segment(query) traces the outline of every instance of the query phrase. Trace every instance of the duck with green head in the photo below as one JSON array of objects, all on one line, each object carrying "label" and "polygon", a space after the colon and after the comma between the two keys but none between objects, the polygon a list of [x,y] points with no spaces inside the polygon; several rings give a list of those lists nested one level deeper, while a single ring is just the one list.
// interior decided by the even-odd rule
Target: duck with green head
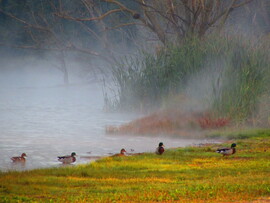
[{"label": "duck with green head", "polygon": [[75,158],[76,154],[75,152],[72,152],[70,156],[69,155],[63,156],[58,156],[58,161],[62,162],[64,164],[68,164],[72,163],[76,161],[76,156]]},{"label": "duck with green head", "polygon": [[164,153],[165,149],[164,148],[164,144],[161,142],[160,142],[158,147],[156,149],[156,154],[161,155]]},{"label": "duck with green head", "polygon": [[231,148],[223,148],[217,149],[217,151],[215,152],[222,154],[224,155],[222,156],[228,156],[236,153],[236,148],[235,150],[236,145],[234,142],[231,146]]}]

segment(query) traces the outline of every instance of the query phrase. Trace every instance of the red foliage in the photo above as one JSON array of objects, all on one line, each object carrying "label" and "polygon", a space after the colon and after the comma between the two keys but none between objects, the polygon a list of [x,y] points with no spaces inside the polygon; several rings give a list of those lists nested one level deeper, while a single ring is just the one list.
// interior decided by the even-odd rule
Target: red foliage
[{"label": "red foliage", "polygon": [[201,128],[204,129],[210,129],[223,127],[229,124],[229,119],[227,118],[218,118],[202,117],[204,118],[199,118],[198,121],[199,123]]},{"label": "red foliage", "polygon": [[172,112],[166,111],[168,112],[161,112],[150,115],[136,120],[126,124],[118,127],[114,126],[110,126],[106,127],[106,133],[129,134],[158,134],[162,133],[169,134],[183,134],[182,130],[192,130],[198,128],[207,129],[211,129],[223,127],[229,123],[229,119],[225,118],[211,118],[209,114],[205,113],[201,114],[185,114],[177,112]]}]

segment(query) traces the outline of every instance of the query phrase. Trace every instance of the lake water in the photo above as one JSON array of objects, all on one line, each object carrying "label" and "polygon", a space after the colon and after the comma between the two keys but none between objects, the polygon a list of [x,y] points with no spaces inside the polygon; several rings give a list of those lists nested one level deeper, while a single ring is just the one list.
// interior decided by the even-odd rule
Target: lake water
[{"label": "lake water", "polygon": [[[0,171],[15,170],[24,170],[38,168],[62,166],[57,160],[57,156],[64,155],[68,155],[72,152],[76,152],[77,156],[76,164],[89,162],[91,160],[82,158],[82,156],[107,156],[111,153],[119,153],[121,148],[125,148],[128,152],[133,149],[137,152],[154,152],[157,146],[160,141],[164,142],[166,148],[176,147],[205,142],[201,140],[187,140],[164,137],[130,136],[124,135],[118,136],[105,134],[105,126],[110,125],[119,125],[140,117],[140,115],[128,114],[106,113],[102,111],[103,103],[103,98],[101,88],[98,84],[82,85],[66,87],[62,86],[49,87],[11,88],[0,88]],[[13,156],[19,156],[22,152],[26,153],[28,157],[25,165],[13,164],[10,159]]]}]

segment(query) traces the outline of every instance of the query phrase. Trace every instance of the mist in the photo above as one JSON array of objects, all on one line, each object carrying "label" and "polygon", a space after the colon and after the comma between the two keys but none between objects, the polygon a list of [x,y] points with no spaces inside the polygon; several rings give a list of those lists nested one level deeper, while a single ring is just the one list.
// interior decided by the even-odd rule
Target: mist
[{"label": "mist", "polygon": [[[81,65],[80,62],[75,62],[69,63],[69,85],[65,85],[63,79],[63,73],[51,65],[54,61],[45,62],[32,56],[13,60],[9,57],[1,61],[0,88],[0,144],[2,155],[0,161],[0,169],[4,171],[9,170],[22,170],[55,166],[61,166],[57,161],[57,156],[62,155],[67,155],[74,151],[79,155],[75,164],[87,163],[95,160],[84,159],[79,157],[96,156],[108,156],[113,153],[118,153],[121,148],[126,148],[127,151],[134,150],[137,152],[153,151],[156,147],[153,142],[157,143],[162,139],[168,147],[184,146],[188,144],[202,142],[197,140],[186,140],[160,136],[152,137],[107,135],[105,131],[106,126],[114,125],[119,126],[142,116],[142,114],[134,113],[130,113],[104,112],[104,89],[102,80],[96,75],[81,74],[79,70]],[[15,165],[10,162],[10,157],[18,155],[23,152],[27,154],[27,163],[25,166]]]},{"label": "mist", "polygon": [[[156,5],[149,4],[156,7],[153,12],[157,15],[143,15],[149,11],[132,1],[126,1],[120,13],[108,12],[117,5],[94,3],[89,5],[72,1],[59,6],[56,2],[45,9],[44,4],[34,4],[30,2],[12,3],[3,0],[0,4],[0,96],[0,146],[2,153],[0,160],[0,170],[16,169],[21,170],[44,167],[59,166],[56,156],[67,155],[74,151],[80,156],[107,156],[112,153],[118,153],[121,148],[138,152],[153,152],[160,140],[169,148],[210,141],[200,137],[203,133],[202,128],[196,128],[199,139],[184,138],[180,136],[168,136],[164,131],[151,136],[147,131],[144,135],[131,135],[127,133],[120,135],[105,133],[107,126],[121,126],[154,113],[171,109],[173,113],[178,110],[186,114],[210,112],[215,99],[222,96],[222,92],[225,85],[225,72],[229,70],[229,64],[233,59],[235,49],[229,55],[229,63],[221,57],[210,56],[221,50],[218,44],[217,48],[200,61],[198,51],[190,54],[181,48],[192,34],[202,44],[207,42],[207,37],[214,39],[211,34],[221,26],[224,34],[229,41],[231,36],[245,36],[249,41],[252,37],[268,35],[269,29],[267,22],[268,11],[257,17],[261,4],[251,4],[257,8],[251,13],[242,11],[249,9],[248,5],[225,16],[227,21],[223,28],[222,20],[212,21],[220,10],[213,10],[208,22],[203,22],[206,18],[198,17],[202,23],[188,24],[181,21],[183,8],[179,6],[176,14],[180,16],[173,24],[162,1]],[[20,155],[24,151],[28,156],[27,165],[21,168],[10,164],[10,157]],[[261,102],[268,105],[269,101],[267,94],[257,96]],[[182,69],[177,77],[169,68]],[[92,161],[79,158],[76,164],[85,163]],[[192,40],[187,50],[195,50]],[[106,106],[106,95],[108,95],[110,105]],[[123,61],[132,64],[130,69]],[[107,14],[102,19],[99,13]],[[171,58],[176,52],[180,55]],[[265,121],[268,117],[268,112],[264,116]],[[224,10],[229,5],[224,3]],[[179,67],[172,66],[179,62]],[[135,58],[141,54],[143,58]],[[265,111],[262,107],[257,111]],[[192,69],[197,65],[199,69]]]}]

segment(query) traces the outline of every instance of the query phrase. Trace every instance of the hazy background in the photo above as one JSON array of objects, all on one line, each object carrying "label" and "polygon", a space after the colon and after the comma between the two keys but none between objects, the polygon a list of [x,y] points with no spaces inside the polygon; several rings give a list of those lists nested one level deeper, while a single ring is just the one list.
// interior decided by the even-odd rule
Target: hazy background
[{"label": "hazy background", "polygon": [[[224,53],[219,48],[226,45],[210,44],[218,49],[211,49],[205,58],[198,50],[202,50],[201,44],[208,44],[206,37],[217,36],[221,33],[225,34],[229,43],[236,44],[230,41],[235,35],[240,39],[249,39],[244,44],[255,44],[269,37],[270,25],[270,6],[268,0],[255,0],[248,4],[232,9],[224,22],[220,19],[211,25],[211,19],[219,15],[219,10],[213,10],[206,23],[200,15],[191,36],[198,36],[199,46],[195,46],[197,42],[184,44],[189,40],[191,23],[187,26],[180,18],[189,18],[190,13],[183,13],[183,5],[175,3],[177,19],[171,20],[171,15],[163,1],[149,1],[149,6],[143,6],[132,0],[117,1],[122,4],[121,11],[107,15],[112,9],[119,9],[119,5],[113,4],[106,1],[70,0],[66,1],[44,0],[33,1],[23,0],[0,0],[0,152],[0,170],[15,169],[22,168],[11,164],[10,157],[18,156],[24,151],[28,156],[25,169],[53,166],[59,166],[56,156],[69,154],[74,151],[79,155],[77,163],[83,163],[90,160],[79,159],[81,155],[106,155],[119,152],[120,148],[133,149],[137,152],[153,152],[159,142],[163,141],[166,147],[177,147],[207,141],[205,140],[187,140],[172,138],[163,135],[156,137],[117,135],[106,135],[105,127],[109,125],[120,125],[150,113],[162,107],[175,107],[182,110],[204,112],[213,105],[213,92],[220,94],[225,71],[238,52],[234,48],[225,60]],[[264,119],[269,119],[269,94],[263,93],[266,100]],[[180,94],[189,99],[179,105],[179,100],[173,101]],[[225,10],[230,3],[223,2],[222,6]],[[245,49],[241,43],[240,56]],[[179,75],[173,73],[175,69],[180,70]],[[218,52],[222,57],[212,56]],[[192,72],[197,63],[199,68]],[[195,50],[191,54],[185,50]],[[257,53],[251,56],[257,57]],[[232,67],[238,66],[232,63]],[[107,101],[105,95],[109,96]]]},{"label": "hazy background", "polygon": [[[204,142],[204,140],[187,140],[160,136],[148,137],[122,135],[118,136],[114,135],[106,135],[105,131],[105,127],[111,125],[120,125],[142,116],[144,114],[128,113],[104,112],[103,82],[95,77],[83,77],[77,74],[70,74],[70,83],[68,86],[63,84],[62,73],[47,63],[42,64],[34,58],[30,57],[11,61],[10,58],[2,59],[0,81],[0,149],[1,153],[0,164],[0,170],[21,170],[44,167],[62,166],[57,160],[57,156],[68,155],[74,151],[78,154],[76,164],[89,162],[95,160],[79,158],[82,156],[108,156],[113,153],[119,153],[120,149],[124,148],[130,153],[132,148],[136,152],[154,152],[157,145],[160,141],[166,142],[166,147],[175,147]],[[10,157],[14,156],[18,156],[23,152],[27,154],[27,161],[25,165],[11,163]]]}]

